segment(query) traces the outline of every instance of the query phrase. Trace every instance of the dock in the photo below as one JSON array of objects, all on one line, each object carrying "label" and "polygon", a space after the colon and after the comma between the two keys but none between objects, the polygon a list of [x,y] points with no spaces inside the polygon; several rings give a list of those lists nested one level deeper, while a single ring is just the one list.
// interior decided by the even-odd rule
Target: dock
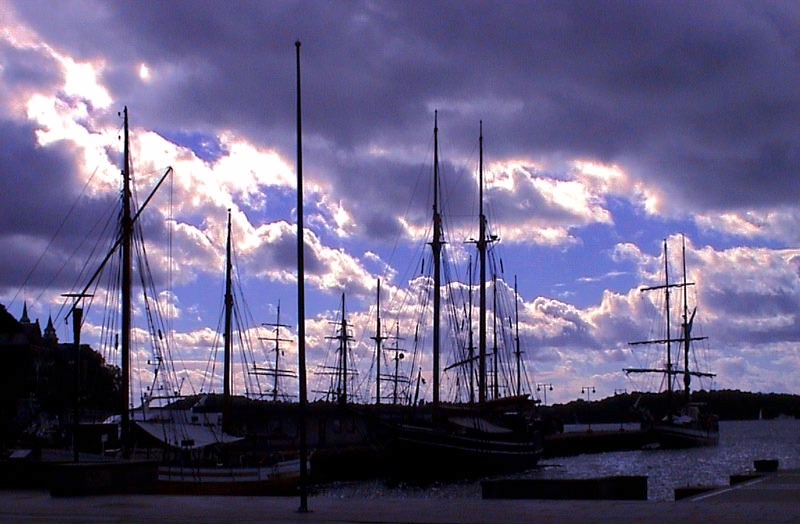
[{"label": "dock", "polygon": [[194,524],[317,523],[341,524],[350,523],[469,524],[488,523],[600,523],[628,522],[702,524],[721,522],[736,524],[792,522],[800,521],[800,471],[778,470],[738,484],[680,501],[572,500],[487,500],[471,498],[440,499],[436,498],[382,498],[360,499],[309,496],[307,512],[298,512],[299,499],[295,497],[200,497],[145,495],[117,495],[59,498],[42,491],[0,491],[0,523],[91,523],[124,522],[131,524],[159,522],[190,522]]}]

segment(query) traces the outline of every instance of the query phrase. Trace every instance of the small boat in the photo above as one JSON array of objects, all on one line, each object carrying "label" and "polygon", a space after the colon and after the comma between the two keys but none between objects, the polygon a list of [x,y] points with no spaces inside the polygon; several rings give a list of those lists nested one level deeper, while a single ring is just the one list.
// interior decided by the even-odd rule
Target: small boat
[{"label": "small boat", "polygon": [[297,494],[300,465],[299,459],[287,459],[269,466],[257,467],[226,467],[222,466],[206,467],[191,467],[163,465],[158,467],[158,484],[157,491],[162,494],[197,495],[240,495],[253,496],[264,495],[285,496]]},{"label": "small boat", "polygon": [[[179,457],[159,466],[157,491],[161,493],[203,495],[288,495],[296,493],[300,476],[300,462],[295,453],[284,452],[282,458],[276,458],[267,450],[249,445],[246,436],[238,436],[232,422],[232,342],[233,338],[232,321],[234,302],[232,287],[232,275],[231,218],[229,210],[227,224],[226,263],[225,280],[223,393],[221,413],[194,411],[196,406],[205,402],[210,396],[202,396],[190,413],[180,414],[180,410],[175,410],[171,416],[161,421],[163,435],[182,435],[167,443],[172,452],[168,455]],[[159,422],[146,421],[138,425],[152,436],[159,435]],[[241,463],[257,463],[252,467],[244,467]],[[277,374],[281,371],[277,366],[273,371]],[[273,387],[277,391],[277,379]]]},{"label": "small boat", "polygon": [[[713,378],[716,374],[690,369],[692,342],[706,339],[708,337],[694,337],[691,333],[696,311],[696,307],[689,313],[687,288],[694,284],[687,281],[686,270],[685,239],[683,240],[682,253],[683,278],[681,282],[673,283],[669,282],[668,247],[665,239],[664,244],[664,261],[665,281],[663,285],[642,288],[642,292],[658,290],[664,291],[665,299],[665,309],[666,335],[664,339],[630,342],[631,345],[651,344],[662,345],[666,348],[666,360],[664,368],[624,368],[625,374],[640,373],[650,373],[663,374],[666,382],[667,409],[663,417],[656,419],[645,409],[640,409],[642,416],[642,429],[651,435],[653,443],[662,448],[680,448],[716,445],[719,440],[719,430],[718,417],[708,412],[704,404],[691,401],[690,385],[693,377]],[[682,319],[680,336],[671,336],[670,291],[673,287],[682,291]],[[672,383],[679,377],[683,378],[683,390],[680,401],[675,398],[679,395]],[[677,346],[683,362],[673,360],[673,346]]]}]

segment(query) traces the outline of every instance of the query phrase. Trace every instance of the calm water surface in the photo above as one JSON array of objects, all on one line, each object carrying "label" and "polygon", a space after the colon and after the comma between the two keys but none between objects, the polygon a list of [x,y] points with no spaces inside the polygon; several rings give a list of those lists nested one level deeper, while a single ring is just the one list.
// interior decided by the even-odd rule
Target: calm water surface
[{"label": "calm water surface", "polygon": [[[720,442],[718,446],[680,450],[649,450],[592,454],[542,460],[538,468],[512,477],[519,478],[586,478],[613,475],[643,475],[648,477],[648,499],[653,500],[674,500],[674,488],[689,485],[727,485],[731,474],[742,473],[753,469],[753,461],[759,459],[779,459],[780,469],[800,469],[800,419],[777,419],[766,421],[733,421],[720,423]],[[404,497],[481,498],[480,481],[442,483],[424,487],[392,486],[380,480],[348,483],[336,483],[321,487],[317,496],[375,498],[385,496]],[[593,426],[594,429],[613,429],[614,427]]]},{"label": "calm water surface", "polygon": [[753,469],[753,461],[757,459],[778,459],[781,469],[800,469],[800,419],[779,419],[766,421],[733,421],[720,423],[720,441],[718,446],[675,450],[649,450],[595,454],[544,460],[538,470],[526,473],[524,477],[543,478],[562,477],[583,478],[610,475],[648,475],[648,498],[652,500],[673,500],[673,488],[690,485],[727,485],[731,474],[742,473]]}]

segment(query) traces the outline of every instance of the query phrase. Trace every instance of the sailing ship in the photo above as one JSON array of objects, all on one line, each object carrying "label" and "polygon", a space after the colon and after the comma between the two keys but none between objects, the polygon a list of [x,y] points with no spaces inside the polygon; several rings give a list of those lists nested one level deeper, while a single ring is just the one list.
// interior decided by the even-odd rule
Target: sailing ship
[{"label": "sailing ship", "polygon": [[[198,414],[187,420],[186,416],[160,422],[174,426],[171,434],[180,433],[184,438],[171,441],[171,447],[179,452],[180,460],[161,465],[158,470],[158,491],[162,493],[202,495],[286,495],[296,491],[300,473],[300,460],[286,451],[277,457],[267,448],[253,446],[245,436],[233,435],[238,431],[233,422],[232,368],[233,340],[233,318],[234,298],[232,290],[232,267],[231,216],[229,210],[227,225],[224,315],[223,390],[221,411],[215,424],[209,421],[208,413],[199,414],[195,408],[210,398],[203,395],[192,411]],[[252,370],[258,374],[274,374],[273,396],[277,394],[277,375],[289,373],[282,371],[277,367],[271,370]],[[147,424],[152,426],[155,422],[146,422],[139,425],[153,435],[157,434]],[[203,441],[196,438],[198,434],[206,437]],[[242,463],[256,463],[246,468]],[[209,449],[218,453],[209,454]]]},{"label": "sailing ship", "polygon": [[[169,346],[170,340],[157,302],[138,218],[172,169],[167,169],[148,198],[136,213],[132,213],[131,167],[128,113],[126,107],[122,113],[124,132],[120,228],[114,244],[81,293],[67,295],[78,299],[94,296],[88,291],[98,284],[100,275],[107,263],[115,259],[112,254],[119,252],[119,268],[110,271],[120,276],[118,290],[103,294],[114,303],[107,305],[101,344],[115,349],[119,340],[119,356],[121,363],[121,402],[118,415],[108,421],[119,425],[118,449],[105,449],[126,461],[132,458],[152,461],[151,449],[145,445],[155,443],[161,453],[155,490],[174,493],[267,494],[279,489],[283,494],[297,485],[299,462],[294,456],[284,460],[274,459],[262,450],[255,453],[246,447],[247,442],[243,435],[235,435],[231,430],[231,313],[233,302],[231,287],[231,247],[230,214],[228,220],[225,314],[225,339],[224,390],[220,407],[215,395],[182,396]],[[153,358],[148,363],[155,365],[152,385],[142,394],[140,407],[131,409],[131,352],[133,334],[132,299],[133,259],[138,260],[146,313],[147,329],[152,344]],[[118,330],[112,316],[121,318]],[[245,461],[258,467],[242,468]]]},{"label": "sailing ship", "polygon": [[351,324],[348,320],[346,310],[346,295],[342,292],[340,306],[336,318],[332,321],[334,334],[326,337],[336,347],[327,353],[333,362],[320,362],[314,371],[316,387],[311,392],[317,395],[315,401],[310,405],[305,422],[309,439],[311,477],[317,482],[366,478],[379,474],[381,462],[381,452],[373,414],[364,409],[364,405],[355,402],[357,395],[355,380],[359,375],[350,347],[353,340]]},{"label": "sailing ship", "polygon": [[[663,285],[642,288],[641,292],[652,291],[663,291],[665,299],[664,317],[666,338],[633,342],[630,345],[661,345],[665,348],[666,360],[664,367],[624,368],[625,374],[648,373],[662,374],[666,383],[666,413],[661,419],[655,419],[649,411],[642,410],[642,429],[650,434],[653,440],[662,448],[680,448],[716,445],[719,440],[718,416],[707,412],[705,405],[691,401],[691,387],[692,377],[714,378],[716,374],[691,368],[691,354],[692,342],[706,339],[708,337],[694,337],[692,332],[696,311],[696,306],[690,313],[688,302],[688,287],[695,284],[687,281],[685,238],[682,244],[682,259],[683,277],[680,282],[672,283],[669,279],[668,248],[667,241],[663,242],[664,269],[665,280]],[[672,289],[679,289],[682,296],[682,318],[679,336],[672,336],[670,297]],[[682,364],[673,360],[673,346],[678,347],[683,360]],[[678,377],[683,377],[683,392],[677,391],[674,383]]]},{"label": "sailing ship", "polygon": [[[378,279],[376,289],[376,328],[375,335],[370,337],[375,343],[375,402],[376,410],[387,410],[381,405],[384,398],[391,401],[389,405],[394,409],[412,404],[410,387],[412,382],[405,372],[401,373],[400,364],[406,357],[405,352],[401,346],[400,325],[399,319],[395,325],[395,335],[391,336],[383,334],[381,312],[381,279]],[[389,353],[388,363],[393,365],[393,369],[385,373],[382,368],[382,361],[386,357],[385,353]],[[394,339],[394,346],[384,347],[383,342],[390,339]],[[388,393],[383,392],[385,382],[391,386]],[[413,356],[411,364],[413,369]]]},{"label": "sailing ship", "polygon": [[432,376],[432,400],[429,405],[412,407],[409,419],[392,424],[389,448],[390,465],[394,476],[422,479],[474,477],[492,473],[524,470],[535,466],[543,451],[540,433],[534,429],[532,418],[533,403],[520,391],[518,382],[517,395],[499,398],[497,376],[494,383],[495,399],[489,399],[487,378],[486,257],[488,244],[496,238],[487,236],[487,222],[483,210],[483,138],[481,129],[480,144],[479,195],[479,236],[476,242],[479,254],[480,272],[479,336],[478,355],[473,355],[474,348],[469,344],[467,356],[449,368],[464,367],[471,384],[476,359],[478,364],[477,379],[477,403],[474,396],[474,388],[470,388],[469,401],[465,403],[445,403],[440,400],[441,358],[440,313],[441,309],[443,228],[439,204],[438,115],[435,113],[434,132],[433,192],[433,235],[430,243],[433,261]]}]

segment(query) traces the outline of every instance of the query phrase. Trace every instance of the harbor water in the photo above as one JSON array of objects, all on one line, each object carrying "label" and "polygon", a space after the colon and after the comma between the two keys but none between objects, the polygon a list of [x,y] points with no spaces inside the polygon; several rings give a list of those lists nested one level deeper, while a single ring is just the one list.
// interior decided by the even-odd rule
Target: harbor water
[{"label": "harbor water", "polygon": [[[771,420],[747,421],[724,421],[720,423],[720,441],[718,446],[675,450],[644,450],[591,454],[542,460],[536,469],[503,478],[588,478],[616,475],[648,476],[648,500],[674,500],[674,488],[697,485],[714,486],[728,486],[730,475],[753,471],[753,461],[761,459],[778,459],[781,469],[800,469],[800,420],[791,417]],[[423,497],[456,498],[481,498],[481,488],[479,480],[435,484],[423,486],[396,485],[384,480],[371,480],[358,482],[330,484],[318,487],[317,495],[336,498]],[[614,429],[615,425],[599,426],[592,425],[593,430]],[[583,431],[587,428],[573,427],[566,430]]]}]

